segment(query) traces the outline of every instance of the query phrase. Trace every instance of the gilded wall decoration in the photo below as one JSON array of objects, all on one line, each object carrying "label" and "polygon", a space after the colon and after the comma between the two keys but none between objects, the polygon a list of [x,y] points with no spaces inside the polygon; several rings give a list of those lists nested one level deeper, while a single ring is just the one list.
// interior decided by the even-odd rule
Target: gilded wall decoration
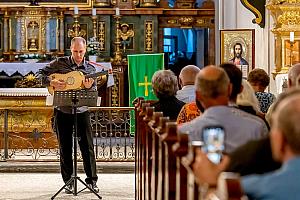
[{"label": "gilded wall decoration", "polygon": [[[269,0],[266,6],[267,9],[270,10],[271,15],[274,21],[274,25],[272,31],[275,37],[275,55],[276,55],[274,59],[276,68],[272,73],[274,77],[278,74],[286,74],[288,71],[290,66],[294,63],[299,61],[299,57],[300,51],[299,47],[300,25],[300,8],[299,6],[300,0]],[[292,31],[295,36],[295,40],[291,46],[291,44],[289,36]]]},{"label": "gilded wall decoration", "polygon": [[101,51],[105,51],[105,43],[106,33],[105,31],[106,25],[104,21],[99,21],[98,24],[98,30],[99,34],[98,32],[99,50]]},{"label": "gilded wall decoration", "polygon": [[146,21],[145,22],[145,34],[144,32],[145,38],[145,47],[144,51],[147,52],[152,52],[153,50],[153,33],[154,35],[153,26],[153,21],[148,20]]},{"label": "gilded wall decoration", "polygon": [[118,29],[119,34],[121,41],[121,45],[123,49],[123,52],[126,52],[126,49],[133,50],[134,48],[134,42],[133,38],[135,34],[134,31],[134,26],[135,25],[131,24],[124,23],[120,25],[120,29]]}]

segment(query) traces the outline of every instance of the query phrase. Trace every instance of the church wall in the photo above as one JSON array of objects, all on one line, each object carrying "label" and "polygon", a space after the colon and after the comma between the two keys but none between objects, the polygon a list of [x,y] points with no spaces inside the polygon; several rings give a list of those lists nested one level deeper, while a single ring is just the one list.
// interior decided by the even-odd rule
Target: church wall
[{"label": "church wall", "polygon": [[[218,25],[217,25],[219,29],[255,29],[255,67],[259,68],[263,68],[270,76],[271,80],[270,86],[268,90],[271,92],[276,93],[276,87],[271,73],[275,68],[274,45],[275,42],[273,33],[271,32],[272,26],[272,19],[267,9],[266,10],[266,19],[265,28],[261,28],[259,25],[251,23],[255,17],[253,13],[245,8],[239,0],[226,1],[226,3],[222,0],[217,0],[215,1],[218,5],[219,9],[217,13],[218,15]],[[216,41],[220,42],[220,37],[216,37]]]}]

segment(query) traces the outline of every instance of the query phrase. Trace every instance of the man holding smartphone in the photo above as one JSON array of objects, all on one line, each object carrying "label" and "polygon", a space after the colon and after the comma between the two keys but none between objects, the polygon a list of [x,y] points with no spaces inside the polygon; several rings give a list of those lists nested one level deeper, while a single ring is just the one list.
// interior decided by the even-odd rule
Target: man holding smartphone
[{"label": "man holding smartphone", "polygon": [[224,141],[225,151],[229,153],[239,146],[251,140],[258,139],[268,135],[268,129],[263,121],[237,108],[228,106],[232,87],[228,76],[222,68],[214,66],[207,66],[199,72],[196,78],[195,87],[196,85],[196,98],[205,109],[204,113],[190,122],[188,122],[179,127],[179,131],[188,133],[191,141],[203,141],[203,129],[207,126],[223,126],[226,133],[226,137]]},{"label": "man holding smartphone", "polygon": [[[280,200],[283,199],[299,199],[300,193],[299,186],[300,172],[299,174],[300,166],[300,128],[299,124],[300,116],[300,89],[295,89],[290,91],[278,102],[274,106],[274,113],[272,116],[271,132],[270,134],[272,154],[274,159],[282,163],[282,167],[278,170],[268,173],[260,175],[253,175],[242,177],[241,181],[243,189],[250,199],[259,199],[257,200],[268,199]],[[216,185],[219,174],[227,168],[230,161],[227,156],[220,164],[217,165],[209,161],[206,155],[199,148],[196,152],[195,164],[193,164],[193,171],[198,181],[202,183],[204,182],[212,185]]]}]

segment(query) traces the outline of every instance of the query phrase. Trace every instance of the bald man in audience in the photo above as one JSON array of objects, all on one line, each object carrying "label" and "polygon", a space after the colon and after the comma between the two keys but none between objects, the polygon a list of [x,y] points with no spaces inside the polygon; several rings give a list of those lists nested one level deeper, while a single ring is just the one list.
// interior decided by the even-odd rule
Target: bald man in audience
[{"label": "bald man in audience", "polygon": [[183,68],[182,69],[179,75],[179,83],[181,87],[181,90],[178,90],[176,96],[176,98],[186,103],[188,103],[194,101],[195,101],[195,85],[194,87],[195,79],[197,74],[200,70],[197,66],[193,65],[188,65]]},{"label": "bald man in audience", "polygon": [[[281,168],[275,171],[261,175],[252,175],[243,177],[241,181],[243,189],[250,199],[263,200],[269,199],[276,200],[288,199],[290,200],[299,199],[300,195],[300,188],[299,184],[300,176],[300,123],[299,125],[300,117],[300,89],[295,89],[288,92],[284,98],[282,98],[280,102],[276,104],[272,118],[272,126],[270,135],[271,141],[271,146],[273,158],[282,163],[283,163]],[[218,174],[223,170],[224,170],[230,161],[227,157],[218,165],[216,165],[209,161],[205,154],[201,150],[197,150],[195,162],[193,165],[194,172],[199,182],[206,183],[211,185],[216,184]]]},{"label": "bald man in audience", "polygon": [[[298,63],[289,68],[288,75],[288,88],[292,88],[297,87],[298,83],[297,77],[300,75],[300,63]],[[267,113],[266,113],[265,117],[268,123],[270,124],[271,118],[273,111],[274,102],[269,108]]]},{"label": "bald man in audience", "polygon": [[252,115],[234,107],[229,107],[228,105],[232,87],[228,76],[222,68],[214,66],[207,66],[199,72],[196,78],[196,98],[201,104],[205,110],[202,115],[189,122],[183,124],[178,128],[180,132],[188,133],[191,141],[202,141],[202,130],[207,126],[222,126],[226,132],[225,141],[225,152],[232,152],[234,149],[250,140],[258,139],[268,135],[268,130],[265,124],[260,118],[255,119]]}]

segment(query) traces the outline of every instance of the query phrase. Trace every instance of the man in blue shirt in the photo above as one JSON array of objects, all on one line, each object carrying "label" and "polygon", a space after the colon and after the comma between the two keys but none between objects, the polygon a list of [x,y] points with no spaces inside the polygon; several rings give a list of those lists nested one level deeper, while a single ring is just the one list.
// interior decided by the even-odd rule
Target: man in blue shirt
[{"label": "man in blue shirt", "polygon": [[258,139],[268,135],[268,130],[264,122],[257,117],[243,111],[237,108],[228,106],[232,89],[228,75],[221,67],[211,66],[207,66],[197,74],[195,86],[196,86],[196,101],[199,101],[205,109],[204,113],[200,116],[189,122],[185,123],[179,127],[179,132],[188,133],[191,141],[202,141],[202,130],[207,126],[222,126],[224,129],[226,134],[225,139],[225,151],[229,153],[239,146],[251,140]]},{"label": "man in blue shirt", "polygon": [[[300,188],[299,184],[300,176],[299,169],[300,171],[300,126],[299,122],[300,118],[300,89],[295,89],[288,92],[274,108],[274,112],[272,116],[272,126],[270,135],[272,152],[274,159],[283,163],[282,167],[278,170],[261,175],[254,175],[244,176],[241,181],[243,189],[250,199],[267,200],[295,199],[300,199]],[[204,182],[212,185],[216,184],[219,173],[225,170],[231,160],[226,157],[220,164],[216,165],[210,162],[204,153],[198,150],[193,168],[195,175],[200,182]]]},{"label": "man in blue shirt", "polygon": [[273,121],[271,132],[271,143],[273,158],[283,163],[282,167],[278,170],[264,175],[254,175],[246,177],[242,179],[242,185],[246,194],[252,199],[268,199],[272,200],[281,199],[300,199],[300,186],[299,182],[300,178],[300,123],[299,125],[300,117],[300,94],[290,96],[279,104],[272,117]]}]

